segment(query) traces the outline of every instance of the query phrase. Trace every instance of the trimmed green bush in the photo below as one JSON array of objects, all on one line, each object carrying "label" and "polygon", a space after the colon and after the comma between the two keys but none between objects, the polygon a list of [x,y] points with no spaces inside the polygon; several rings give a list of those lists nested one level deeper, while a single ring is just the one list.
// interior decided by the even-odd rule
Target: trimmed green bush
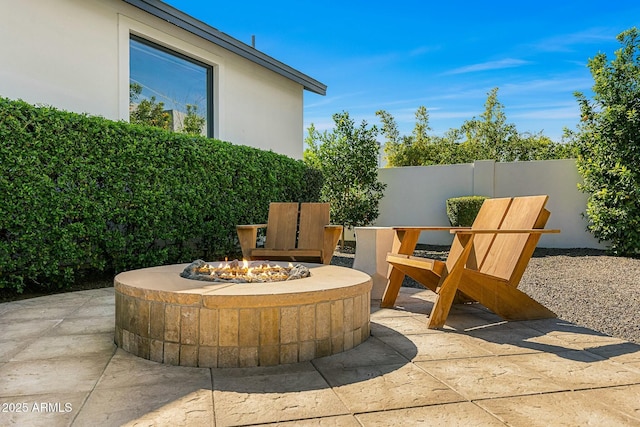
[{"label": "trimmed green bush", "polygon": [[470,227],[473,223],[484,201],[488,197],[480,196],[465,196],[463,197],[449,198],[446,202],[447,215],[452,226],[457,227]]},{"label": "trimmed green bush", "polygon": [[0,98],[0,287],[21,292],[26,285],[35,284],[43,289],[64,288],[73,284],[82,272],[115,272],[142,267],[188,261],[201,257],[210,260],[239,253],[234,225],[266,222],[269,202],[274,201],[313,201],[318,199],[323,178],[302,162],[271,152],[198,136],[170,132],[154,128],[61,111],[51,108],[36,108],[24,102]]}]

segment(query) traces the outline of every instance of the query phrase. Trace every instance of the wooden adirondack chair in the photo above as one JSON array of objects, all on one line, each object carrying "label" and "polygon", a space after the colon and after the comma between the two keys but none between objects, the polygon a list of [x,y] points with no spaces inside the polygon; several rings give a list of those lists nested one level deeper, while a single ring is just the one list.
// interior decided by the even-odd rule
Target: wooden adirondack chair
[{"label": "wooden adirondack chair", "polygon": [[[459,293],[482,304],[507,320],[523,320],[556,317],[554,313],[517,289],[519,283],[542,233],[558,233],[559,230],[543,230],[550,214],[544,207],[549,196],[532,196],[511,198],[489,199],[484,202],[471,228],[435,227],[395,227],[397,238],[397,251],[388,254],[387,261],[390,265],[389,281],[381,303],[381,307],[393,307],[405,274],[437,293],[436,300],[429,319],[428,328],[439,328],[443,326],[455,297]],[[414,251],[421,231],[450,230],[455,236],[446,262],[410,256]]]},{"label": "wooden adirondack chair", "polygon": [[[237,232],[244,258],[248,260],[264,259],[269,260],[281,260],[314,262],[329,264],[331,260],[342,231],[342,225],[330,225],[330,207],[328,203],[270,203],[267,224],[237,225]],[[258,229],[266,227],[266,238],[264,247],[256,247]]]}]

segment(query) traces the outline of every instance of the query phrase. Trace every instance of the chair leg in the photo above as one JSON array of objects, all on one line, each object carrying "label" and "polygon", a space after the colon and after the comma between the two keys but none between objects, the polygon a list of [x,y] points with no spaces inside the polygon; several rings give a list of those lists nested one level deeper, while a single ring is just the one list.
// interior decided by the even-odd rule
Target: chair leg
[{"label": "chair leg", "polygon": [[[404,280],[405,274],[397,268],[392,266],[390,269],[388,277],[389,281],[383,295],[380,307],[385,308],[393,308],[403,281]],[[406,255],[412,255],[414,251],[420,235],[420,230],[397,230],[395,234],[392,252],[397,254]]]},{"label": "chair leg", "polygon": [[393,308],[403,281],[405,276],[405,274],[396,267],[392,267],[391,271],[389,275],[389,280],[381,301],[380,307],[385,308]]},{"label": "chair leg", "polygon": [[452,269],[441,282],[437,290],[436,300],[429,317],[428,328],[431,329],[442,328],[444,325],[458,290],[458,285],[464,272],[465,266],[473,247],[473,239],[469,239],[462,253],[456,261]]}]

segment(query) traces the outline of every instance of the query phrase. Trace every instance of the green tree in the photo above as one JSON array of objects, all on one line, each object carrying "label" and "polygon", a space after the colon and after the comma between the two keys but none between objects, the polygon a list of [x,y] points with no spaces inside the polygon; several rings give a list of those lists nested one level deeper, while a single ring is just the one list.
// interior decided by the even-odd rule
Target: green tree
[{"label": "green tree", "polygon": [[[380,146],[377,140],[378,130],[375,126],[369,127],[364,120],[358,128],[347,112],[333,114],[335,127],[332,131],[318,132],[312,124],[308,129],[307,148],[304,153],[304,160],[307,164],[320,170],[325,178],[321,193],[321,200],[331,204],[332,222],[348,227],[365,226],[370,224],[379,216],[379,202],[383,196],[386,185],[378,181],[378,155]],[[344,230],[342,241],[344,245]]]},{"label": "green tree", "polygon": [[142,85],[135,83],[130,83],[130,123],[146,125],[157,127],[167,130],[171,129],[170,122],[171,124],[170,115],[164,111],[164,102],[157,102],[154,96],[149,99],[145,99],[136,104],[135,102],[139,97],[142,91]]},{"label": "green tree", "polygon": [[427,133],[431,129],[429,125],[429,116],[426,107],[420,106],[416,111],[415,116],[416,120],[412,135],[408,136],[400,136],[395,120],[391,114],[384,110],[380,110],[375,113],[380,119],[382,123],[382,132],[386,139],[384,148],[385,158],[388,166],[414,166],[434,164],[433,158],[432,139]]},{"label": "green tree", "polygon": [[589,221],[588,228],[598,240],[607,242],[612,253],[623,255],[640,255],[640,171],[637,167],[640,163],[640,37],[638,28],[634,27],[616,36],[622,47],[615,52],[615,59],[609,61],[605,53],[599,53],[587,63],[594,81],[592,100],[588,100],[583,93],[575,93],[580,108],[582,119],[576,133],[570,133],[577,141],[579,149],[577,164],[584,181],[579,188],[589,194],[586,213]]},{"label": "green tree", "polygon": [[431,164],[432,159],[430,159],[432,141],[428,133],[431,129],[429,123],[429,115],[426,106],[421,106],[416,110],[415,117],[416,121],[411,136],[413,157],[416,159],[423,159],[422,164],[428,163]]},{"label": "green tree", "polygon": [[503,104],[498,101],[498,88],[494,88],[488,93],[484,111],[479,118],[474,117],[464,122],[459,129],[453,128],[448,130],[443,137],[430,135],[429,117],[426,107],[420,106],[416,112],[416,123],[411,136],[400,136],[395,120],[391,114],[383,110],[375,112],[382,122],[382,132],[386,139],[384,152],[387,165],[392,167],[443,164],[470,163],[476,160],[517,161],[571,158],[577,155],[575,144],[570,143],[566,144],[555,143],[541,133],[519,133],[515,125],[507,122]]},{"label": "green tree", "polygon": [[130,101],[130,105],[134,103],[139,97],[143,89],[142,85],[138,83],[130,83],[130,89],[129,93]]},{"label": "green tree", "polygon": [[481,160],[492,159],[498,161],[505,161],[509,156],[509,149],[513,142],[518,139],[518,133],[514,124],[507,123],[506,116],[504,112],[504,105],[498,101],[498,88],[493,88],[487,95],[487,99],[485,103],[485,109],[478,119],[475,117],[463,123],[461,129],[467,138],[465,142],[467,151],[473,154],[473,160]]},{"label": "green tree", "polygon": [[196,135],[201,135],[206,122],[205,118],[197,114],[197,105],[187,104],[186,106],[187,112],[183,124],[183,132]]},{"label": "green tree", "polygon": [[400,139],[400,134],[398,130],[396,122],[393,116],[385,110],[380,110],[375,113],[380,119],[382,123],[381,133],[385,136],[385,143],[384,147],[385,159],[389,167],[390,166],[395,166],[405,164],[403,152],[404,147]]},{"label": "green tree", "polygon": [[523,161],[544,160],[557,159],[576,158],[578,153],[576,144],[571,141],[564,143],[557,143],[545,136],[541,132],[532,134],[528,133],[520,134],[510,144],[509,149],[504,157],[504,161]]}]

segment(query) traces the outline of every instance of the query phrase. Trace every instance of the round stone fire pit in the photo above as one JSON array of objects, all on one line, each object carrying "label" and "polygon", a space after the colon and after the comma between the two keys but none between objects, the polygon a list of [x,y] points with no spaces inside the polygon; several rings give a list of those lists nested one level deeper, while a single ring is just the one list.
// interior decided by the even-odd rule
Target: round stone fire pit
[{"label": "round stone fire pit", "polygon": [[211,367],[233,367],[264,366],[300,362],[341,352],[355,347],[369,337],[371,277],[366,274],[349,268],[318,264],[303,264],[309,268],[310,276],[295,280],[265,283],[227,283],[205,282],[179,277],[188,263],[135,270],[118,274],[114,281],[116,300],[116,344],[125,351],[147,359],[173,365]]}]

